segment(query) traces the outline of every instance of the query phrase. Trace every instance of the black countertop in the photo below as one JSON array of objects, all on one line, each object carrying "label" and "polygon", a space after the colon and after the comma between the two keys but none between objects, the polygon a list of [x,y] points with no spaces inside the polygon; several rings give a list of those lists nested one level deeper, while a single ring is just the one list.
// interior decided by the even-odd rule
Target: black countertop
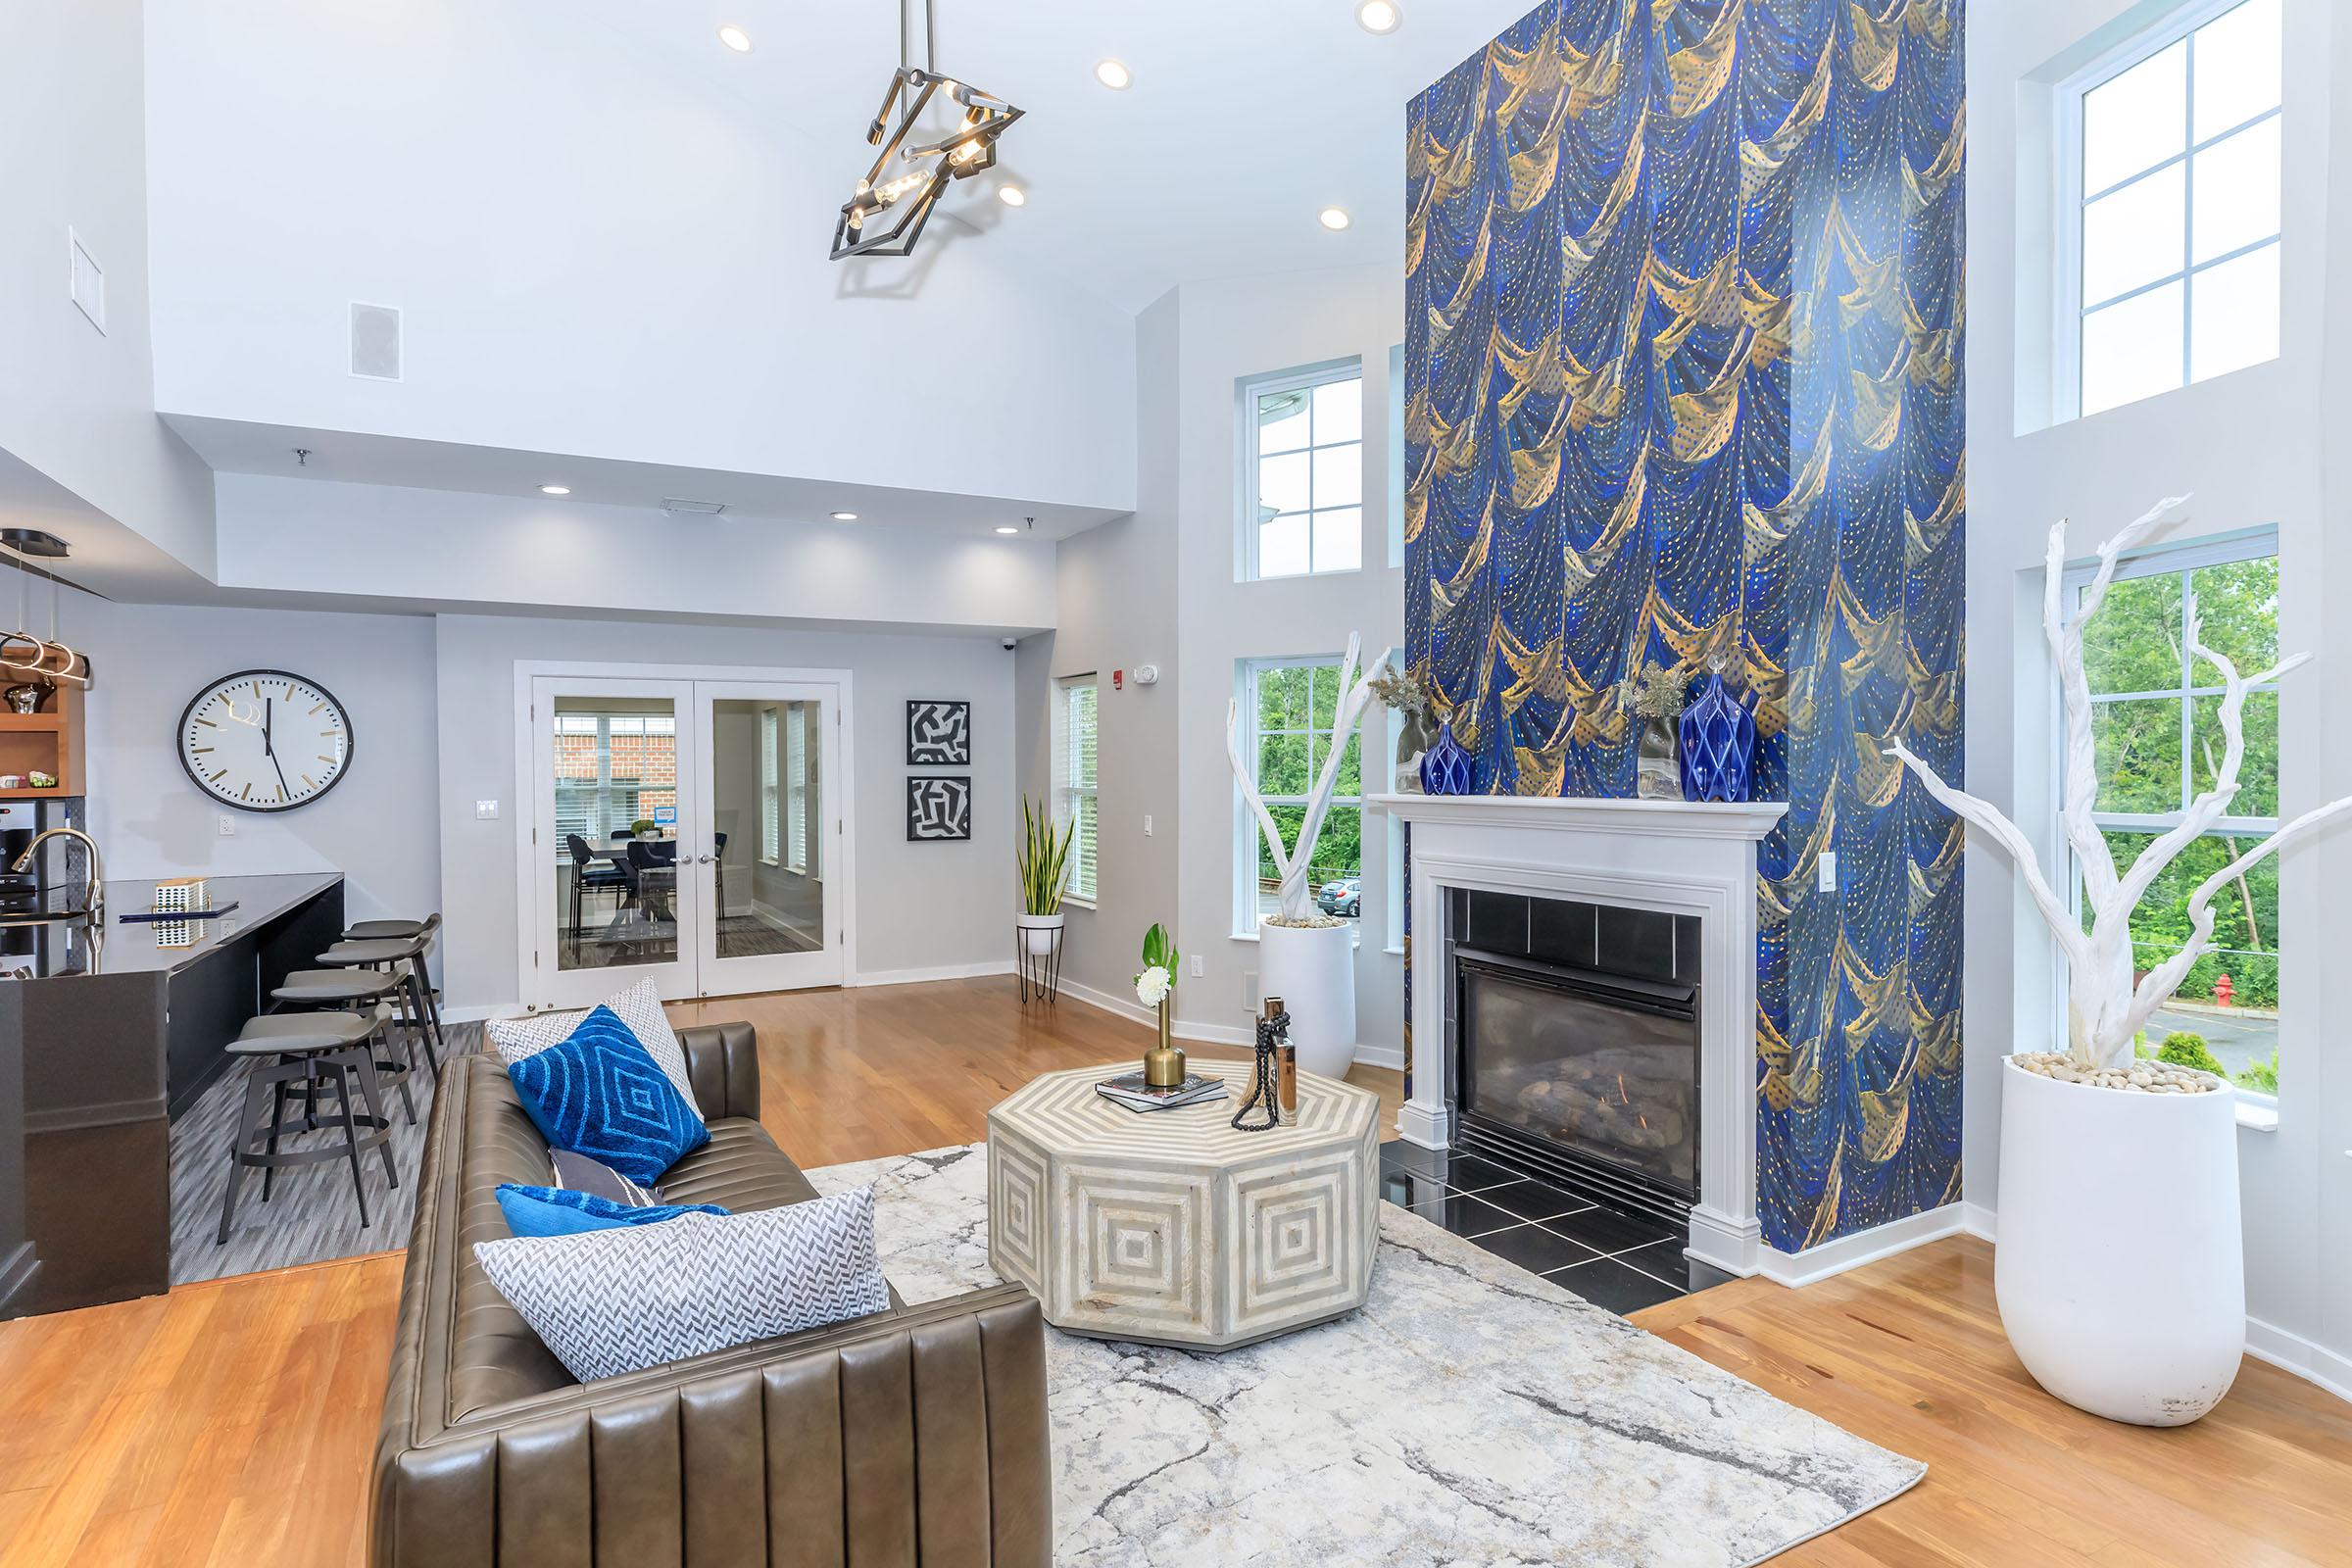
[{"label": "black countertop", "polygon": [[[208,877],[207,888],[212,906],[238,906],[226,916],[195,922],[197,939],[187,947],[159,946],[160,925],[146,922],[119,923],[120,913],[151,910],[157,885],[156,881],[109,881],[105,886],[107,926],[95,933],[84,918],[61,920],[46,927],[36,952],[0,956],[0,978],[63,978],[87,975],[171,974],[197,962],[241,933],[288,911],[341,882],[340,871]],[[53,911],[65,906],[58,901],[77,901],[77,895],[51,894]]]}]

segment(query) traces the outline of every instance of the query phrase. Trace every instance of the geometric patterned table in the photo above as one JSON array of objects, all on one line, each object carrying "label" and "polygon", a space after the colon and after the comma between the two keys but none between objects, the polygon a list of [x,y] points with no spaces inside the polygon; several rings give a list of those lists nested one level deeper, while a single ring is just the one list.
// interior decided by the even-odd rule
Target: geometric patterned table
[{"label": "geometric patterned table", "polygon": [[1228,1125],[1248,1085],[1249,1065],[1224,1063],[1228,1098],[1168,1111],[1132,1113],[1096,1094],[1096,1082],[1133,1067],[1126,1061],[1044,1075],[989,1112],[989,1261],[1000,1277],[1026,1285],[1040,1299],[1046,1320],[1068,1333],[1220,1350],[1335,1318],[1360,1307],[1367,1296],[1377,1236],[1378,1096],[1344,1083],[1301,1072],[1298,1112],[1275,1130],[1245,1134]]}]

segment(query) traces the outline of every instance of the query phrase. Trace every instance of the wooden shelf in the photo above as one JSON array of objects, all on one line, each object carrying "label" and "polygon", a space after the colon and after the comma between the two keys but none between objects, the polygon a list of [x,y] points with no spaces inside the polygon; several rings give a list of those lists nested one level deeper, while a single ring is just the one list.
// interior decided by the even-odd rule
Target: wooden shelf
[{"label": "wooden shelf", "polygon": [[35,771],[54,775],[59,781],[52,787],[0,790],[0,801],[32,801],[79,796],[85,791],[83,717],[83,692],[79,686],[68,684],[57,687],[48,699],[49,710],[31,714],[0,711],[0,774],[28,775]]},{"label": "wooden shelf", "polygon": [[0,732],[55,732],[71,728],[71,721],[66,714],[58,712],[39,712],[31,714],[22,714],[11,711],[0,711]]}]

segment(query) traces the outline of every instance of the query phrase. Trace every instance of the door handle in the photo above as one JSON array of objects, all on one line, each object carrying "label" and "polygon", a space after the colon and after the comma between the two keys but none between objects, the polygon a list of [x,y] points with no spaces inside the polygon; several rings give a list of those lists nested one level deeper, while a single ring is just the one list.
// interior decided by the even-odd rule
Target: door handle
[{"label": "door handle", "polygon": [[702,864],[712,864],[713,857],[707,855],[703,855],[697,858],[697,863]]}]

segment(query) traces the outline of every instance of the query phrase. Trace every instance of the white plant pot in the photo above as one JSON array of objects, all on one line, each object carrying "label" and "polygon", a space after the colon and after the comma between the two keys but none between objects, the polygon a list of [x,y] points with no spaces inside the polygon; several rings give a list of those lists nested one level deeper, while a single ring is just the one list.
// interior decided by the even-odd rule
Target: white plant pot
[{"label": "white plant pot", "polygon": [[1031,956],[1044,956],[1051,953],[1054,942],[1053,933],[1062,928],[1065,917],[1060,911],[1050,915],[1016,914],[1016,923],[1024,949]]},{"label": "white plant pot", "polygon": [[2181,1426],[2206,1414],[2230,1389],[2244,1351],[2245,1302],[2233,1094],[2153,1095],[2093,1088],[2043,1077],[2004,1060],[1995,1290],[2004,1329],[2021,1361],[2046,1391],[2072,1405],[2113,1420],[2147,1426]]},{"label": "white plant pot", "polygon": [[1346,923],[1318,928],[1286,927],[1260,921],[1259,995],[1281,998],[1292,1021],[1288,1037],[1297,1048],[1300,1070],[1341,1079],[1352,1062],[1356,1044],[1354,927]]}]

